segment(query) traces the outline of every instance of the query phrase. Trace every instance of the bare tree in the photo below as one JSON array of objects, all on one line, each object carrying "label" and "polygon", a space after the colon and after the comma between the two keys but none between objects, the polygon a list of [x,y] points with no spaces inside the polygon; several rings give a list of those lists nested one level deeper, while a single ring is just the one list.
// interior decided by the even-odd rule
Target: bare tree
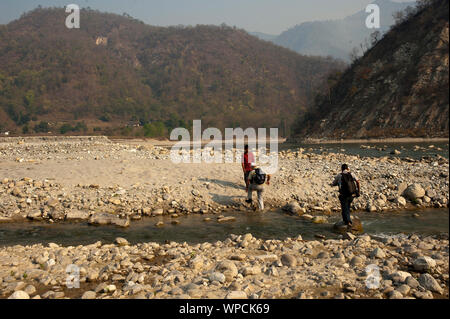
[{"label": "bare tree", "polygon": [[381,33],[380,31],[376,31],[370,34],[370,43],[372,47],[376,45],[379,41],[381,38]]},{"label": "bare tree", "polygon": [[404,12],[406,16],[406,19],[409,19],[410,18],[418,12],[417,8],[410,6],[409,6],[405,8]]},{"label": "bare tree", "polygon": [[398,11],[394,13],[393,16],[395,24],[396,25],[397,25],[404,21],[405,15],[406,14],[402,11]]},{"label": "bare tree", "polygon": [[360,56],[358,47],[354,47],[351,51],[349,55],[350,59],[352,63],[352,64],[356,62],[359,58]]},{"label": "bare tree", "polygon": [[417,2],[416,6],[419,10],[423,9],[428,6],[432,4],[435,1],[433,0],[417,0]]}]

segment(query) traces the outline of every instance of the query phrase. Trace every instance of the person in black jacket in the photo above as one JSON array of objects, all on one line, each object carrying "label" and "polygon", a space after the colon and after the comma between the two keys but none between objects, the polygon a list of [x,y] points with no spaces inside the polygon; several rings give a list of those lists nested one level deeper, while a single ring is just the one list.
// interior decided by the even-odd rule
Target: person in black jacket
[{"label": "person in black jacket", "polygon": [[339,186],[339,198],[341,206],[342,212],[342,217],[344,222],[350,230],[352,225],[350,214],[350,210],[351,204],[354,198],[360,196],[360,185],[359,181],[355,175],[351,173],[347,164],[343,164],[341,167],[341,173],[336,176],[331,186]]}]

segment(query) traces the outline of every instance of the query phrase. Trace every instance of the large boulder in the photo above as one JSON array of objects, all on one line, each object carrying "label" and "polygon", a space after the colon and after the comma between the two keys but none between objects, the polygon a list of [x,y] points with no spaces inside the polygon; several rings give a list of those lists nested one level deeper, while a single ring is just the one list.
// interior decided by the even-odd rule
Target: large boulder
[{"label": "large boulder", "polygon": [[35,219],[40,219],[42,216],[42,214],[40,210],[34,210],[32,211],[27,214],[27,218],[30,219],[34,220]]},{"label": "large boulder", "polygon": [[24,197],[24,196],[21,190],[17,187],[15,187],[12,191],[11,193],[15,196],[18,197]]},{"label": "large boulder", "polygon": [[393,282],[398,283],[405,283],[408,277],[412,276],[411,275],[409,272],[401,271],[396,271],[390,275],[390,278]]},{"label": "large boulder", "polygon": [[354,267],[359,267],[364,265],[364,259],[358,256],[354,256],[350,261],[350,265]]},{"label": "large boulder", "polygon": [[403,294],[396,290],[394,290],[388,293],[389,300],[390,299],[402,299],[404,298]]},{"label": "large boulder", "polygon": [[406,206],[407,203],[405,198],[401,196],[399,196],[395,199],[395,203],[401,206]]},{"label": "large boulder", "polygon": [[216,270],[224,274],[227,281],[232,281],[232,279],[238,275],[238,270],[234,262],[232,261],[227,260],[223,261],[217,265]]},{"label": "large boulder", "polygon": [[443,294],[444,290],[442,288],[438,283],[430,274],[426,273],[427,274],[421,274],[418,280],[421,286],[430,291],[435,292],[441,294]]},{"label": "large boulder", "polygon": [[225,217],[222,217],[217,220],[220,223],[225,222],[234,221],[237,219],[233,216],[229,216]]},{"label": "large boulder", "polygon": [[115,225],[121,227],[128,227],[129,225],[129,219],[122,219],[117,216],[111,214],[105,213],[99,213],[92,215],[89,219],[89,224],[94,225]]},{"label": "large boulder", "polygon": [[397,189],[398,195],[402,195],[408,186],[405,182],[403,182],[397,185]]},{"label": "large boulder", "polygon": [[432,199],[434,199],[437,195],[435,191],[431,188],[428,188],[426,191],[426,196],[427,196]]},{"label": "large boulder", "polygon": [[127,219],[116,218],[112,220],[111,224],[115,225],[116,226],[122,227],[124,228],[129,227],[130,223],[130,221],[127,217]]},{"label": "large boulder", "polygon": [[224,283],[226,280],[226,276],[223,274],[219,272],[212,272],[209,276],[209,280],[212,282],[216,281],[222,283]]},{"label": "large boulder", "polygon": [[160,216],[164,214],[164,209],[160,208],[158,208],[154,210],[151,214],[153,216]]},{"label": "large boulder", "polygon": [[409,185],[405,190],[403,193],[403,197],[404,196],[410,200],[412,201],[418,199],[423,198],[425,195],[425,191],[420,184],[414,183],[416,184]]},{"label": "large boulder", "polygon": [[297,261],[295,257],[293,255],[287,254],[283,254],[281,257],[281,261],[284,266],[293,267],[295,267],[297,265]]},{"label": "large boulder", "polygon": [[9,299],[30,299],[30,296],[25,292],[21,290],[17,290],[19,291],[15,291],[12,295],[7,298]]},{"label": "large boulder", "polygon": [[419,272],[428,272],[432,270],[432,269],[436,267],[436,263],[435,260],[430,257],[426,256],[423,256],[419,257],[413,261],[413,269]]},{"label": "large boulder", "polygon": [[65,215],[64,211],[58,209],[54,209],[49,212],[48,211],[48,215],[51,219],[56,220],[63,220],[65,217]]},{"label": "large boulder", "polygon": [[296,201],[293,201],[281,208],[285,211],[291,214],[300,214],[304,213],[304,211]]},{"label": "large boulder", "polygon": [[419,283],[414,277],[410,276],[405,280],[406,285],[407,285],[411,288],[415,289],[419,287]]},{"label": "large boulder", "polygon": [[90,215],[89,212],[77,210],[71,210],[66,213],[65,218],[67,220],[88,220]]},{"label": "large boulder", "polygon": [[111,224],[111,220],[117,217],[107,213],[98,213],[92,215],[89,220],[89,224],[98,225],[106,225]]},{"label": "large boulder", "polygon": [[386,257],[386,253],[380,248],[378,247],[374,249],[370,254],[371,258],[375,258],[382,259]]},{"label": "large boulder", "polygon": [[126,239],[121,237],[117,237],[115,240],[115,243],[119,246],[128,246],[130,243]]},{"label": "large boulder", "polygon": [[348,230],[347,225],[345,225],[343,221],[336,222],[333,226],[333,230],[341,234],[346,234],[344,233],[350,232],[356,234],[363,233],[363,227],[361,222],[359,218],[355,217],[353,218],[352,219],[352,226],[351,230]]},{"label": "large boulder", "polygon": [[247,299],[247,294],[243,291],[231,291],[226,295],[225,299]]},{"label": "large boulder", "polygon": [[205,260],[199,256],[196,257],[190,260],[189,264],[191,269],[195,270],[199,270],[202,269],[205,263]]},{"label": "large boulder", "polygon": [[82,295],[81,299],[94,299],[96,298],[96,294],[95,291],[87,291]]},{"label": "large boulder", "polygon": [[57,199],[51,199],[46,202],[46,205],[51,208],[57,208],[60,204],[59,200]]},{"label": "large boulder", "polygon": [[243,270],[243,275],[246,276],[253,275],[257,275],[261,273],[261,267],[257,266],[253,266],[249,267],[245,267]]},{"label": "large boulder", "polygon": [[312,222],[316,224],[320,224],[327,223],[327,218],[324,216],[315,216],[314,218],[313,216]]}]

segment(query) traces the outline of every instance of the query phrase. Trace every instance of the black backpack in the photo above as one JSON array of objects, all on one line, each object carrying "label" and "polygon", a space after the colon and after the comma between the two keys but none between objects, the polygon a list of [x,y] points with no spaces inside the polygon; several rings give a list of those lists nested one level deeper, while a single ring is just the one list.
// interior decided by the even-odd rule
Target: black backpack
[{"label": "black backpack", "polygon": [[353,177],[350,173],[342,173],[341,176],[341,185],[340,192],[342,195],[349,196],[355,195],[357,194],[357,190],[354,178]]},{"label": "black backpack", "polygon": [[252,183],[260,185],[264,184],[266,179],[266,174],[263,173],[260,168],[258,168],[255,170],[255,174],[252,179]]}]

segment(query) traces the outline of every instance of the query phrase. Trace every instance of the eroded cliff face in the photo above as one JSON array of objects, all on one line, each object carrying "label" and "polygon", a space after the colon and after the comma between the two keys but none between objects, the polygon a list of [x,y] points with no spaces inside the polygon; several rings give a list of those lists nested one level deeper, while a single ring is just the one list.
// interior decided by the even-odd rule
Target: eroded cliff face
[{"label": "eroded cliff face", "polygon": [[316,99],[316,110],[302,121],[306,124],[299,131],[299,137],[344,138],[424,136],[430,137],[439,136],[448,136],[449,126],[449,93],[448,88],[449,66],[449,8],[448,1],[434,1],[426,8],[421,10],[409,19],[393,28],[388,34],[342,75],[339,81]]}]

